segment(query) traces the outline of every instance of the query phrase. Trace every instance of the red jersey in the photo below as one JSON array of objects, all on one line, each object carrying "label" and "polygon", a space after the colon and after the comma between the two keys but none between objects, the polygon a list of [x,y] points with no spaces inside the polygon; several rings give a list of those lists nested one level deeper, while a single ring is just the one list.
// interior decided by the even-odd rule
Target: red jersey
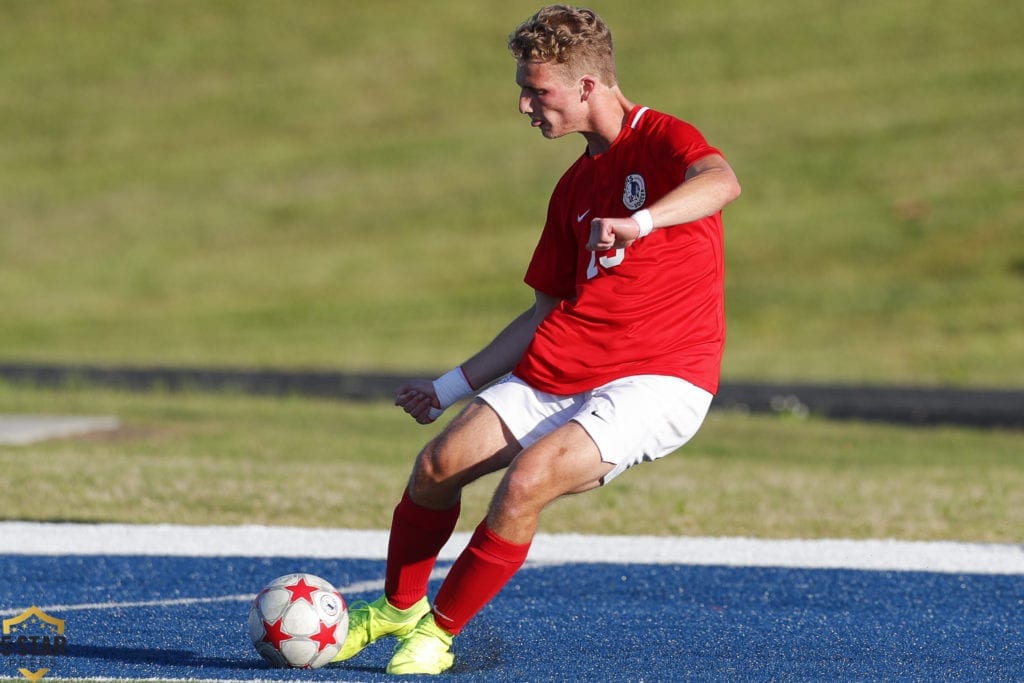
[{"label": "red jersey", "polygon": [[550,199],[546,222],[524,279],[532,288],[563,300],[539,326],[529,347],[513,372],[536,389],[559,395],[581,393],[622,377],[644,374],[677,376],[712,393],[717,392],[725,338],[723,237],[721,213],[689,223],[659,229],[625,248],[596,253],[586,250],[592,217],[624,217],[653,203],[683,182],[687,169],[699,159],[720,152],[709,145],[697,128],[674,117],[637,106],[611,147],[599,156],[582,155],[559,180]]}]

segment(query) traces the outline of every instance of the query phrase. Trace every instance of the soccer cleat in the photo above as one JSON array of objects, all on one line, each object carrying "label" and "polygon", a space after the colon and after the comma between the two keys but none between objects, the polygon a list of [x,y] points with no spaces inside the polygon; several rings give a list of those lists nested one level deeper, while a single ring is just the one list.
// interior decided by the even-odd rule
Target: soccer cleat
[{"label": "soccer cleat", "polygon": [[454,656],[451,647],[454,636],[437,626],[432,613],[428,613],[421,619],[412,632],[400,637],[395,652],[386,669],[388,674],[439,674],[451,668],[454,662]]},{"label": "soccer cleat", "polygon": [[352,658],[373,642],[385,636],[404,636],[412,632],[424,615],[429,614],[430,606],[425,596],[406,610],[400,610],[387,602],[386,596],[382,596],[371,603],[362,602],[349,607],[349,630],[343,645],[332,661],[337,662]]}]

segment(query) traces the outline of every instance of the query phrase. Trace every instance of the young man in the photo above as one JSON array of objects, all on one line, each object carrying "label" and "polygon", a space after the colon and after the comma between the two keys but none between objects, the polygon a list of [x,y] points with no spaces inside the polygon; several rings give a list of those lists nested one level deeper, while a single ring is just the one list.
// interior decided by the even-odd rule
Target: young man
[{"label": "young man", "polygon": [[[559,181],[550,200],[546,222],[524,280],[535,290],[535,302],[475,356],[435,381],[417,380],[398,388],[395,402],[420,423],[431,423],[446,408],[506,374],[508,378],[485,389],[417,456],[404,496],[395,509],[389,544],[384,596],[352,611],[350,632],[338,660],[348,659],[382,636],[397,636],[400,642],[388,666],[388,673],[440,673],[453,666],[452,639],[501,589],[524,562],[543,509],[556,498],[606,485],[631,465],[664,457],[688,441],[701,425],[718,385],[724,338],[722,209],[741,193],[736,177],[724,158],[690,124],[629,102],[618,88],[610,32],[591,10],[550,5],[520,25],[510,37],[509,47],[516,60],[520,110],[547,139],[580,132],[587,149]],[[425,594],[437,555],[456,527],[462,488],[483,475],[506,469],[483,521],[445,579],[431,608]]]}]

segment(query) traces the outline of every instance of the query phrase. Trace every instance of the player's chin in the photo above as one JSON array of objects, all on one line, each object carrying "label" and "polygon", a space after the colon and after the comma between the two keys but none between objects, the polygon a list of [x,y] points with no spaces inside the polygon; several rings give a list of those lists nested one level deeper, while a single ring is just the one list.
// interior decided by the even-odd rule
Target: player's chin
[{"label": "player's chin", "polygon": [[543,137],[550,139],[561,137],[562,133],[556,132],[556,131],[551,124],[545,121],[534,119],[531,124],[533,127],[539,130]]},{"label": "player's chin", "polygon": [[545,124],[539,128],[541,133],[546,139],[556,139],[565,136],[566,132],[555,128],[549,124]]},{"label": "player's chin", "polygon": [[551,140],[558,139],[565,137],[577,131],[573,129],[561,128],[559,129],[551,128],[543,132],[544,137]]}]

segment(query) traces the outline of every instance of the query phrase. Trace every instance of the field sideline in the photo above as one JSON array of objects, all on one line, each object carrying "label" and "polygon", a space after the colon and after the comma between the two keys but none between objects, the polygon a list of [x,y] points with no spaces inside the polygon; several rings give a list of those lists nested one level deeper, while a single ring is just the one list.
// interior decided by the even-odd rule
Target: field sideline
[{"label": "field sideline", "polygon": [[[888,540],[796,539],[777,540],[733,537],[673,537],[539,533],[531,548],[529,562],[542,564],[581,563],[691,564],[708,566],[771,567],[989,574],[1024,574],[1024,546],[1015,544]],[[132,555],[139,556],[240,557],[351,558],[381,560],[386,558],[387,532],[371,530],[319,529],[251,525],[233,526],[209,526],[0,522],[0,555]],[[469,540],[469,532],[457,532],[442,550],[440,560],[453,560]]]}]

